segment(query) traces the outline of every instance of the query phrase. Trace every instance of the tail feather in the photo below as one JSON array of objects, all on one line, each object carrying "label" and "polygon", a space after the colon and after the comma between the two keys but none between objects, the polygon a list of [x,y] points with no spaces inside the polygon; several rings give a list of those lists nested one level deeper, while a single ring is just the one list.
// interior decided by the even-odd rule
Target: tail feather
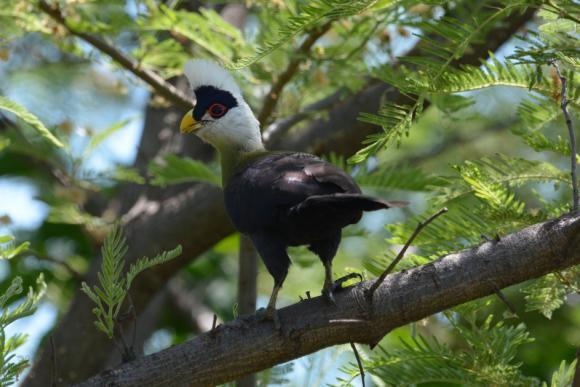
[{"label": "tail feather", "polygon": [[329,211],[345,210],[374,211],[382,209],[405,207],[409,203],[405,201],[389,201],[360,194],[338,193],[326,195],[314,195],[309,197],[305,200],[297,205],[291,208],[291,212],[297,214],[305,214],[315,212],[323,213]]}]

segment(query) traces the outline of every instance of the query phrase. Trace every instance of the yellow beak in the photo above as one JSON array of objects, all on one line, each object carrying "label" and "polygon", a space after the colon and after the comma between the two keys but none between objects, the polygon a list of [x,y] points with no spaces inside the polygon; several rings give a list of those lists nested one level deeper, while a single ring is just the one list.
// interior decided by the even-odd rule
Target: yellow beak
[{"label": "yellow beak", "polygon": [[195,120],[193,116],[193,110],[189,110],[183,117],[180,124],[180,130],[182,134],[186,134],[191,133],[197,130],[201,127],[201,123]]}]

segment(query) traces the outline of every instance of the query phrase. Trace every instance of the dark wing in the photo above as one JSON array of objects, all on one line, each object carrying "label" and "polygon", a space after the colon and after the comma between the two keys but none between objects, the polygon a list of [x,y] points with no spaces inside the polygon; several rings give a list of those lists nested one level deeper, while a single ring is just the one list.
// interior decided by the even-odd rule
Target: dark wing
[{"label": "dark wing", "polygon": [[287,213],[290,208],[302,202],[308,197],[338,193],[346,193],[359,194],[360,190],[352,178],[342,170],[312,155],[301,153],[272,153],[257,158],[249,162],[234,174],[225,188],[226,207],[235,226],[239,231],[249,233],[266,228],[275,228],[280,216]]}]

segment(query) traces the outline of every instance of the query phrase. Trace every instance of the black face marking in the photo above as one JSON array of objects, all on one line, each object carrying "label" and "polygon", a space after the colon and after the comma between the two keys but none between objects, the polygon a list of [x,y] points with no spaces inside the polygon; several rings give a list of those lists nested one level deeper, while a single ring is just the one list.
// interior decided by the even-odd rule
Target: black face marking
[{"label": "black face marking", "polygon": [[229,110],[234,107],[238,106],[237,100],[235,98],[230,92],[216,88],[213,86],[200,86],[194,90],[197,102],[193,111],[193,116],[195,120],[200,121],[203,116],[211,105],[218,103],[224,106]]}]

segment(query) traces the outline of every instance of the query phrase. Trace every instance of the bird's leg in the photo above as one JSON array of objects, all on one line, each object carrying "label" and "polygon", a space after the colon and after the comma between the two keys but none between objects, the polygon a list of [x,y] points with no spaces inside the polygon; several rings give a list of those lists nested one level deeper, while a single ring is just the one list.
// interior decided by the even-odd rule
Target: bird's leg
[{"label": "bird's leg", "polygon": [[322,292],[323,296],[332,304],[336,304],[334,297],[334,293],[342,289],[342,284],[347,281],[354,278],[358,277],[362,282],[362,275],[359,273],[351,273],[340,278],[334,281],[332,279],[332,264],[329,260],[324,262],[325,270],[325,277],[324,286]]},{"label": "bird's leg", "polygon": [[277,296],[282,286],[283,285],[275,283],[266,309],[265,310],[258,311],[259,317],[262,320],[270,320],[274,322],[275,329],[280,330],[281,326],[276,308],[276,304]]},{"label": "bird's leg", "polygon": [[326,298],[328,302],[332,304],[336,304],[333,294],[333,290],[332,269],[332,261],[325,261],[323,262],[325,269],[325,278],[324,285],[322,291],[322,295]]}]

